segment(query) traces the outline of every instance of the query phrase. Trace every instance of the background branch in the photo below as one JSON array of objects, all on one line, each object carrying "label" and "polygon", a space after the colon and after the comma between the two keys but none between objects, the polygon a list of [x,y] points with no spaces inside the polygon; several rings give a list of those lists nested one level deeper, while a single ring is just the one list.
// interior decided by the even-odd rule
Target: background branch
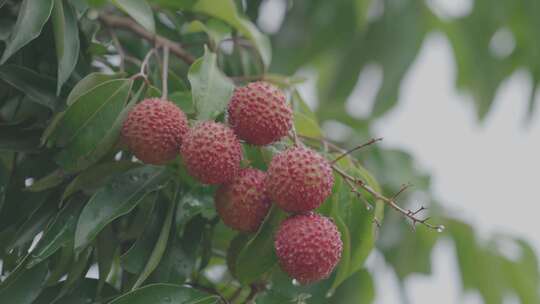
[{"label": "background branch", "polygon": [[195,58],[190,54],[178,43],[172,41],[162,36],[150,32],[131,19],[126,17],[117,16],[109,14],[100,14],[99,19],[104,25],[110,28],[122,29],[130,31],[144,39],[159,46],[166,46],[169,48],[170,52],[190,65],[195,61]]}]

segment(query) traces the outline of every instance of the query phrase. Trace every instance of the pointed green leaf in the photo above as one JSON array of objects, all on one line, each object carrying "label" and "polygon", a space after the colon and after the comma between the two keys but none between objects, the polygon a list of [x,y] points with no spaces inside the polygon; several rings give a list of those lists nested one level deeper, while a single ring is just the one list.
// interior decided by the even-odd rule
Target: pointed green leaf
[{"label": "pointed green leaf", "polygon": [[236,274],[239,281],[247,285],[255,281],[270,270],[277,264],[277,257],[274,250],[274,235],[280,223],[288,215],[274,205],[256,234],[247,242],[238,255],[236,262]]},{"label": "pointed green leaf", "polygon": [[76,13],[74,8],[68,3],[61,0],[55,0],[54,8],[52,14],[52,20],[55,37],[56,52],[58,60],[57,95],[59,95],[62,86],[70,76],[74,69],[78,59],[80,46],[79,37],[79,33]]},{"label": "pointed green leaf", "polygon": [[19,12],[16,23],[7,42],[4,52],[0,60],[0,64],[4,63],[16,52],[25,45],[40,35],[42,29],[46,22],[49,18],[53,7],[53,0],[23,0]]},{"label": "pointed green leaf", "polygon": [[204,120],[212,119],[224,111],[233,93],[234,87],[232,83],[219,69],[217,65],[217,56],[206,48],[204,56],[196,60],[190,68],[188,74],[188,78],[192,87],[192,93],[194,105],[197,112],[197,119]]},{"label": "pointed green leaf", "polygon": [[115,5],[129,15],[136,21],[149,31],[155,34],[155,23],[153,13],[151,8],[145,0],[111,0]]},{"label": "pointed green leaf", "polygon": [[132,211],[147,193],[154,191],[160,187],[169,177],[164,168],[153,166],[145,166],[133,169],[115,178],[106,186],[94,194],[83,210],[78,221],[75,237],[75,246],[76,250],[81,250],[94,240],[98,233],[108,224],[115,219]]}]

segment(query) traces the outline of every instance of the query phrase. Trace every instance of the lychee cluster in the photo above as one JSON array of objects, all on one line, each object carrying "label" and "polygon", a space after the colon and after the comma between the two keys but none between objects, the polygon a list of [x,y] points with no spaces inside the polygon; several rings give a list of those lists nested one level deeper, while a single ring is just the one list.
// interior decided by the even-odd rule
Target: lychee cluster
[{"label": "lychee cluster", "polygon": [[247,144],[262,146],[276,142],[288,134],[293,124],[292,110],[286,102],[285,94],[274,86],[265,82],[254,82],[235,90],[227,109],[230,128],[224,124],[212,121],[198,122],[190,129],[185,114],[171,102],[155,99],[144,100],[131,111],[122,128],[122,138],[137,158],[146,163],[163,164],[181,155],[188,173],[204,184],[220,185],[215,194],[215,205],[218,213],[225,225],[244,233],[256,232],[265,218],[273,202],[284,211],[294,213],[281,224],[274,239],[275,250],[282,269],[301,283],[308,284],[327,277],[335,267],[341,257],[342,245],[338,229],[331,220],[313,212],[331,195],[334,180],[331,166],[323,156],[306,147],[296,146],[279,153],[270,162],[267,173],[253,168],[241,168],[242,154],[241,139]]}]

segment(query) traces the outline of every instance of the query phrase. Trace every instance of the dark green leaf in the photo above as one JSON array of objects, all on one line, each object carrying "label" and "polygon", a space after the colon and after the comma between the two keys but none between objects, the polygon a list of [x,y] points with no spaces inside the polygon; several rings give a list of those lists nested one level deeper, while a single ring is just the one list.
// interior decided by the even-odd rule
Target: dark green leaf
[{"label": "dark green leaf", "polygon": [[78,198],[74,198],[56,217],[55,219],[45,231],[42,237],[34,250],[32,251],[28,265],[28,267],[32,267],[35,265],[48,258],[63,246],[71,246],[74,238],[77,220],[84,205],[82,200]]},{"label": "dark green leaf", "polygon": [[0,303],[31,304],[38,296],[42,290],[43,284],[48,272],[47,263],[43,263],[36,267],[25,271],[7,286],[2,286],[0,292]]},{"label": "dark green leaf", "polygon": [[34,182],[31,186],[26,188],[26,190],[30,191],[39,192],[55,187],[62,183],[62,182],[64,178],[64,173],[60,170],[59,169],[52,172],[48,175]]},{"label": "dark green leaf", "polygon": [[133,169],[113,179],[110,183],[95,194],[84,208],[78,221],[75,237],[75,249],[80,250],[89,244],[105,226],[115,219],[133,210],[146,194],[155,190],[160,187],[169,176],[163,168],[151,166],[146,166]]},{"label": "dark green leaf", "polygon": [[121,80],[112,80],[97,87],[93,90],[82,96],[67,110],[57,131],[60,140],[59,144],[64,142],[68,144],[55,158],[67,171],[76,171],[84,168],[97,161],[111,148],[115,141],[119,132],[123,118],[127,110],[123,109],[132,84],[131,80],[119,79]]},{"label": "dark green leaf", "polygon": [[236,273],[238,280],[244,284],[248,284],[253,282],[272,269],[277,264],[277,258],[274,251],[274,234],[282,220],[288,215],[275,206],[273,206],[270,212],[256,234],[256,235],[251,238],[240,252],[236,261]]},{"label": "dark green leaf", "polygon": [[116,161],[112,162],[108,162],[91,167],[77,175],[65,189],[62,200],[81,190],[85,191],[86,193],[94,191],[109,181],[113,177],[126,171],[140,166],[140,164],[129,161]]},{"label": "dark green leaf", "polygon": [[53,6],[53,0],[23,0],[16,23],[7,42],[7,44],[3,54],[0,60],[0,64],[5,63],[12,55],[29,42],[38,37],[45,23],[49,19]]},{"label": "dark green leaf", "polygon": [[178,304],[215,304],[219,303],[219,299],[215,296],[187,287],[170,284],[152,284],[133,291],[119,297],[111,302],[109,304],[169,304],[173,303]]},{"label": "dark green leaf", "polygon": [[58,63],[58,70],[57,95],[59,95],[62,86],[67,80],[73,71],[78,59],[80,46],[79,37],[79,33],[76,13],[74,8],[67,2],[64,3],[63,0],[55,0],[52,16],[52,20],[55,36],[55,40]]},{"label": "dark green leaf", "polygon": [[14,65],[4,65],[0,67],[0,78],[19,90],[32,100],[34,102],[45,106],[53,110],[57,107],[57,100],[54,91],[55,84],[54,80],[45,76],[39,74],[25,67]]},{"label": "dark green leaf", "polygon": [[164,201],[160,203],[166,203],[169,205],[166,217],[164,222],[159,236],[152,252],[143,270],[139,276],[133,287],[135,289],[141,286],[144,282],[156,268],[159,264],[167,247],[167,243],[169,238],[172,225],[173,216],[174,216],[175,203],[173,202]]}]

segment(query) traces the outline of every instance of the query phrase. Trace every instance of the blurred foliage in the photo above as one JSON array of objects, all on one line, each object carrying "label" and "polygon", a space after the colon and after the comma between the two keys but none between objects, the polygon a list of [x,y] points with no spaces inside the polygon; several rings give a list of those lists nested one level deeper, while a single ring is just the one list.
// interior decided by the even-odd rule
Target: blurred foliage
[{"label": "blurred foliage", "polygon": [[[186,174],[180,159],[159,168],[132,161],[132,155],[117,141],[119,129],[129,108],[146,96],[161,96],[161,56],[149,56],[148,84],[134,77],[153,44],[128,30],[115,28],[103,19],[103,15],[127,18],[147,32],[178,42],[196,61],[183,60],[171,53],[168,75],[169,97],[193,119],[224,119],[223,112],[234,86],[262,78],[284,88],[294,107],[294,126],[300,136],[320,138],[325,135],[346,149],[370,139],[372,123],[397,105],[401,83],[430,32],[445,34],[454,51],[458,73],[456,86],[472,94],[480,120],[487,116],[498,87],[516,68],[530,71],[535,89],[540,79],[540,2],[533,0],[475,1],[470,14],[454,18],[441,18],[427,0],[248,0],[0,0],[0,278],[0,303],[34,304],[57,303],[220,303],[218,293],[236,303],[244,303],[253,290],[258,291],[257,303],[372,303],[375,298],[374,266],[366,269],[365,260],[376,249],[395,272],[401,284],[412,275],[430,275],[432,250],[440,240],[450,240],[454,245],[464,291],[477,291],[487,304],[502,304],[504,296],[515,295],[523,303],[540,303],[540,281],[537,256],[525,241],[504,235],[481,239],[471,225],[449,216],[430,192],[430,175],[418,168],[411,154],[374,145],[353,154],[355,161],[344,159],[338,165],[389,196],[410,181],[415,187],[399,196],[400,203],[414,211],[423,202],[434,221],[446,225],[445,233],[437,233],[419,225],[414,232],[403,217],[366,195],[375,208],[368,210],[338,177],[331,198],[317,211],[333,218],[342,233],[346,250],[337,269],[329,279],[310,286],[297,286],[277,267],[271,236],[285,214],[274,209],[256,235],[239,235],[221,224],[213,209],[213,187],[202,187]],[[361,120],[348,114],[344,107],[366,66],[376,63],[382,70],[382,82],[369,115]],[[255,25],[269,1],[277,1],[285,5],[284,22],[276,33],[266,35]],[[272,156],[285,148],[289,139],[265,148],[244,147],[246,158],[253,166],[264,170]],[[318,106],[311,110],[298,91],[300,70],[313,71],[317,79]],[[494,35],[510,33],[516,44],[509,54],[493,52]],[[328,133],[322,125],[336,121],[350,129],[346,137]],[[330,157],[336,157],[325,144],[305,138],[305,142]],[[530,113],[534,110],[534,90],[531,94]],[[85,277],[90,268],[98,278]],[[380,228],[373,223],[376,218],[383,224]]]}]

